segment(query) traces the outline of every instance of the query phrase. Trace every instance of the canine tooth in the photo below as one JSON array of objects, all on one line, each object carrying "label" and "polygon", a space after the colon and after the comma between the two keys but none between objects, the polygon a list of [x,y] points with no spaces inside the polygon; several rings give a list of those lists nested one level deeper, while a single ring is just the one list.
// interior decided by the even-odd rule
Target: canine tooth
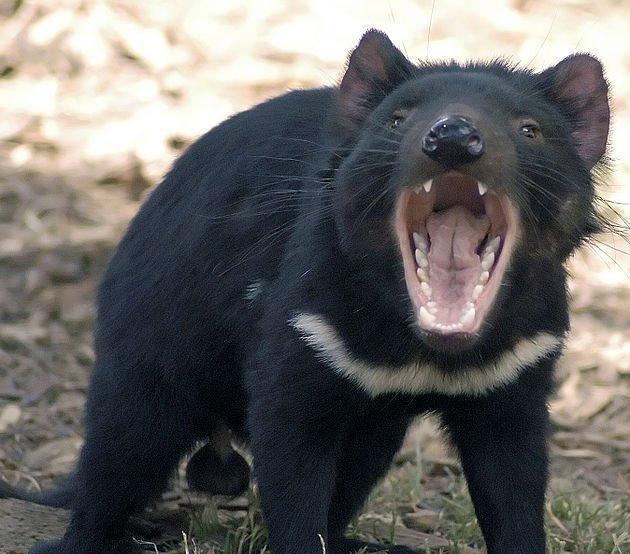
[{"label": "canine tooth", "polygon": [[489,272],[487,271],[482,271],[481,275],[480,273],[479,283],[484,284],[488,282],[489,278]]},{"label": "canine tooth", "polygon": [[484,287],[483,285],[479,284],[474,287],[472,294],[472,298],[473,300],[477,300],[483,291]]},{"label": "canine tooth", "polygon": [[462,326],[467,326],[473,323],[475,316],[476,312],[474,308],[467,310],[460,318],[458,322],[462,324]]},{"label": "canine tooth", "polygon": [[414,245],[415,243],[416,248],[426,253],[427,251],[428,245],[425,238],[423,236],[416,232],[414,232],[413,235]]},{"label": "canine tooth", "polygon": [[413,189],[416,194],[420,194],[422,187],[423,186],[419,185],[414,187],[413,188]]},{"label": "canine tooth", "polygon": [[429,180],[423,184],[423,187],[426,193],[428,193],[431,191],[432,185],[433,180]]},{"label": "canine tooth", "polygon": [[478,190],[480,195],[482,196],[487,192],[488,188],[486,185],[481,182],[478,182]]},{"label": "canine tooth", "polygon": [[420,281],[428,281],[428,275],[425,269],[421,268],[417,268],[417,276]]},{"label": "canine tooth", "polygon": [[493,252],[491,252],[484,256],[484,257],[482,261],[481,266],[483,270],[489,270],[492,266],[494,263],[495,256]]},{"label": "canine tooth", "polygon": [[423,306],[421,306],[419,314],[421,323],[426,326],[430,326],[431,325],[435,322],[436,318],[434,315],[430,314],[428,310]]},{"label": "canine tooth", "polygon": [[432,297],[432,290],[429,284],[425,282],[421,282],[420,287],[421,291],[428,297]]}]

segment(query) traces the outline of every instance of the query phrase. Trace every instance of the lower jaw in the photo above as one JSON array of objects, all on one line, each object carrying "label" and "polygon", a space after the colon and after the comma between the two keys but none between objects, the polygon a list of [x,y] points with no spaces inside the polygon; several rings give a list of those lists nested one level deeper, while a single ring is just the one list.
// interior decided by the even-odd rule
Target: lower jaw
[{"label": "lower jaw", "polygon": [[466,333],[462,332],[450,333],[434,332],[423,330],[422,335],[423,342],[430,348],[435,351],[447,354],[458,354],[470,349],[477,343],[479,336],[477,333]]}]

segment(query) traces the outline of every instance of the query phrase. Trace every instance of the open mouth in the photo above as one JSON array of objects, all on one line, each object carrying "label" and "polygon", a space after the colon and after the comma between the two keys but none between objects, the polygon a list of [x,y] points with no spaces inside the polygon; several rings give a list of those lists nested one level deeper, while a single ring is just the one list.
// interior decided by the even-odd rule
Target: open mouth
[{"label": "open mouth", "polygon": [[399,199],[396,217],[396,229],[402,253],[407,287],[420,327],[426,331],[446,335],[477,332],[485,320],[496,298],[519,232],[519,221],[517,209],[506,195],[493,192],[483,183],[457,172],[448,172],[404,192]]}]

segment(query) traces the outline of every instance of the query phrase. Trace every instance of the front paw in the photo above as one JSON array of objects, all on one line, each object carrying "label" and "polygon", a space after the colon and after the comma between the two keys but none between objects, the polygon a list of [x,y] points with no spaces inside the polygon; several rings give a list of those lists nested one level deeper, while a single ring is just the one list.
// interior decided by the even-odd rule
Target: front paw
[{"label": "front paw", "polygon": [[[397,545],[388,545],[390,546],[382,545],[376,545],[381,549],[375,552],[382,552],[385,554],[418,554],[418,551],[413,550],[405,546]],[[373,551],[368,550],[369,553]]]},{"label": "front paw", "polygon": [[417,552],[405,546],[391,545],[385,545],[374,543],[370,543],[344,537],[342,538],[335,538],[329,539],[327,552],[330,554],[353,554],[357,552],[373,554],[418,554]]},{"label": "front paw", "polygon": [[28,554],[63,554],[69,552],[63,548],[63,540],[52,540],[50,541],[42,541],[37,543],[29,549]]},{"label": "front paw", "polygon": [[28,554],[134,554],[140,551],[132,543],[126,540],[122,540],[102,542],[97,543],[92,540],[82,542],[77,540],[64,538],[56,540],[38,542],[34,546],[29,549]]}]

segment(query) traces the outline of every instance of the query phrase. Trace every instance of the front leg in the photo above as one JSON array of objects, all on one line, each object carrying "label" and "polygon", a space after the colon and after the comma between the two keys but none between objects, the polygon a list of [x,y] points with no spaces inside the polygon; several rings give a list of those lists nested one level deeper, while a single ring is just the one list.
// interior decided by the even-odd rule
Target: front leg
[{"label": "front leg", "polygon": [[400,449],[412,417],[401,410],[397,413],[391,402],[384,402],[379,406],[368,410],[360,415],[358,424],[349,432],[344,442],[337,469],[337,481],[328,516],[330,538],[341,538],[349,522],[358,512],[365,502],[372,489],[388,470],[396,453]]},{"label": "front leg", "polygon": [[[342,438],[346,431],[345,401],[339,401],[336,391],[326,390],[325,379],[302,382],[295,373],[288,382],[291,386],[283,387],[276,381],[259,382],[257,388],[253,389],[248,418],[255,476],[260,490],[263,514],[269,533],[269,543],[274,554],[322,554],[322,541],[328,542],[328,511],[336,480],[336,463]],[[304,367],[306,376],[310,369],[316,376],[318,367]]]},{"label": "front leg", "polygon": [[460,456],[477,517],[485,538],[489,554],[545,554],[544,514],[544,501],[548,475],[548,457],[546,439],[548,428],[548,417],[546,388],[528,384],[523,380],[509,388],[482,398],[450,401],[443,413],[443,420]]},{"label": "front leg", "polygon": [[269,533],[269,540],[272,551],[278,554],[322,554],[321,540],[327,540],[327,512],[335,481],[335,456],[331,445],[317,444],[311,437],[297,429],[275,424],[263,424],[259,421],[259,428],[252,437],[252,450],[254,457],[254,471],[260,489],[263,514]]},{"label": "front leg", "polygon": [[356,416],[358,421],[345,438],[338,462],[336,485],[328,515],[329,549],[330,554],[348,554],[356,552],[375,552],[393,554],[413,554],[412,550],[401,546],[372,544],[344,537],[344,532],[351,518],[357,514],[371,491],[379,479],[383,477],[389,468],[396,453],[400,448],[412,417],[403,410],[396,407],[392,401],[382,401]]}]

